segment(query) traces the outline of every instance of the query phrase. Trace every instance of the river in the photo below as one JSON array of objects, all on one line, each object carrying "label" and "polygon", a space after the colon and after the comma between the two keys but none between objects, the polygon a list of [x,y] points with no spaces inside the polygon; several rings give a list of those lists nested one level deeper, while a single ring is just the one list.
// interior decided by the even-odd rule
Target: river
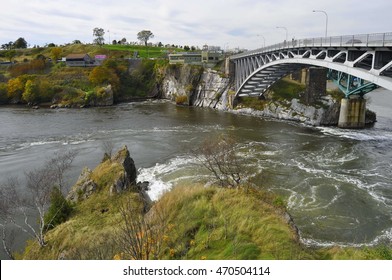
[{"label": "river", "polygon": [[[84,165],[93,168],[102,160],[103,151],[102,142],[111,141],[117,149],[126,144],[139,170],[138,180],[151,182],[150,196],[155,200],[163,192],[178,184],[188,184],[192,182],[208,182],[208,174],[200,171],[192,152],[206,137],[220,133],[228,134],[237,139],[239,155],[245,158],[253,180],[258,184],[283,196],[300,231],[302,240],[305,244],[323,246],[337,245],[348,246],[373,245],[385,240],[392,241],[392,185],[391,181],[392,151],[392,92],[379,89],[369,94],[371,101],[369,107],[378,113],[378,121],[373,128],[362,130],[343,130],[336,128],[310,127],[295,123],[263,119],[207,109],[179,107],[167,102],[150,102],[123,104],[113,107],[82,109],[42,109],[36,110],[20,107],[0,107],[0,182],[11,176],[18,176],[23,183],[24,172],[37,168],[56,152],[76,148],[79,152],[67,177],[69,186],[74,184]],[[15,247],[21,247],[24,242],[20,241]]]}]

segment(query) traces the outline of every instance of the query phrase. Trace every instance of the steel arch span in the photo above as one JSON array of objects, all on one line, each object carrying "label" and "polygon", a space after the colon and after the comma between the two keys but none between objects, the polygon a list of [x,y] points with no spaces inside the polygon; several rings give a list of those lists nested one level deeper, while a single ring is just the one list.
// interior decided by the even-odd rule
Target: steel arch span
[{"label": "steel arch span", "polygon": [[[287,75],[302,68],[313,66],[322,67],[342,73],[346,73],[348,77],[352,76],[358,78],[361,82],[360,86],[364,89],[362,95],[379,86],[387,89],[392,90],[392,33],[385,33],[381,34],[375,34],[333,37],[317,39],[308,39],[283,43],[268,47],[232,56],[230,59],[234,64],[235,68],[236,97],[245,96],[260,96],[278,80]],[[354,90],[347,90],[346,97],[359,92],[358,88]],[[346,80],[350,81],[350,77]]]}]

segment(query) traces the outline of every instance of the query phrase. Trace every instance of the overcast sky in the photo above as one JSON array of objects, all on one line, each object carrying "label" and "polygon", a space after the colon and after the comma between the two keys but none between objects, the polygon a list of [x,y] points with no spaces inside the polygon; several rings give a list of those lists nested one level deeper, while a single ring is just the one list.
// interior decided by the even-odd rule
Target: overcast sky
[{"label": "overcast sky", "polygon": [[125,37],[129,41],[136,41],[136,34],[143,29],[151,30],[155,36],[151,41],[174,44],[201,46],[205,44],[231,48],[238,47],[252,49],[260,47],[265,39],[267,45],[283,41],[286,36],[285,30],[276,26],[287,27],[289,40],[294,37],[298,39],[324,36],[326,19],[323,13],[313,13],[312,10],[325,10],[329,15],[328,35],[334,36],[341,35],[386,32],[392,32],[392,0],[297,0],[293,1],[283,0],[1,0],[0,19],[0,45],[23,37],[32,46],[36,44],[41,45],[48,43],[65,44],[77,39],[90,44],[93,39],[92,32],[95,27],[101,27],[106,31],[105,38],[107,42],[114,39],[119,40]]}]

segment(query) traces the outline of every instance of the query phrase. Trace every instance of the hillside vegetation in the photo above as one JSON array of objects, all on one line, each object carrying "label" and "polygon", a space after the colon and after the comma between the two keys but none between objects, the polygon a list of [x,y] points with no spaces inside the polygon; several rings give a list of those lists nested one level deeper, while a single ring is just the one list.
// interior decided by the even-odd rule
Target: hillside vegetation
[{"label": "hillside vegetation", "polygon": [[[166,58],[168,53],[179,49],[169,49],[154,47],[146,47],[126,45],[107,45],[102,47],[93,45],[74,44],[62,47],[23,49],[15,50],[12,58],[13,64],[4,64],[0,66],[0,104],[26,104],[35,105],[45,103],[69,107],[112,105],[107,101],[111,98],[111,103],[125,101],[136,98],[153,96],[157,94],[156,81],[157,68],[161,68],[168,64],[166,59],[152,60],[150,58]],[[70,54],[87,54],[94,58],[95,55],[105,55],[109,58],[101,66],[93,67],[67,67],[64,62],[58,61]],[[7,51],[0,51],[0,61],[7,62]],[[139,59],[128,61],[133,58],[136,51]],[[112,87],[106,91],[106,96],[104,92],[108,85]]]}]

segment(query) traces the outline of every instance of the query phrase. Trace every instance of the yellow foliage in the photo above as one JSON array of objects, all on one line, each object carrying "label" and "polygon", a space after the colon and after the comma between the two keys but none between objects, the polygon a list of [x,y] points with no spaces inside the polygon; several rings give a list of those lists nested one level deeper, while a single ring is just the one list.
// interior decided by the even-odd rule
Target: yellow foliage
[{"label": "yellow foliage", "polygon": [[175,253],[175,249],[171,248],[170,251],[170,256],[173,257],[174,257]]},{"label": "yellow foliage", "polygon": [[7,88],[8,98],[13,99],[11,98],[16,98],[20,99],[21,96],[24,90],[25,85],[23,81],[19,78],[13,78],[15,79],[10,79],[7,84]]},{"label": "yellow foliage", "polygon": [[114,71],[114,70],[102,66],[98,66],[93,69],[90,74],[89,77],[90,82],[95,85],[111,84],[113,88],[117,88],[119,86],[120,82],[118,77]]},{"label": "yellow foliage", "polygon": [[185,105],[188,101],[188,97],[185,95],[179,95],[181,96],[177,96],[175,101],[177,105]]}]

